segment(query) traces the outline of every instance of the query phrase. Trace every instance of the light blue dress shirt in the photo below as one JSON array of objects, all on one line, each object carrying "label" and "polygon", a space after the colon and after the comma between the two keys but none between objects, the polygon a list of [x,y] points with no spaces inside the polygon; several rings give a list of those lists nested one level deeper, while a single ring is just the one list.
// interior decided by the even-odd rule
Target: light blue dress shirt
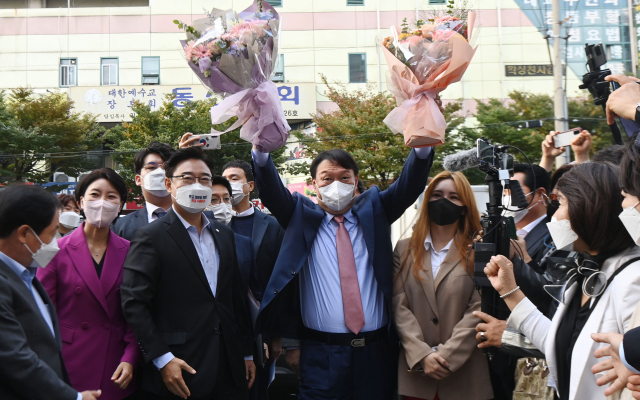
[{"label": "light blue dress shirt", "polygon": [[[55,331],[49,309],[38,292],[33,286],[33,281],[36,275],[37,267],[32,267],[26,268],[22,265],[13,259],[1,252],[0,253],[0,260],[5,263],[8,267],[18,275],[28,288],[32,294],[42,316],[55,338]],[[78,392],[77,400],[82,400],[82,394]]]},{"label": "light blue dress shirt", "polygon": [[[193,243],[213,294],[215,297],[218,278],[219,264],[219,255],[216,248],[211,229],[209,219],[203,214],[201,214],[203,225],[201,234],[198,234],[197,228],[189,223],[178,214],[174,209],[175,214],[182,223],[187,231]],[[158,370],[162,369],[168,363],[176,356],[169,352],[153,360],[154,364]]]},{"label": "light blue dress shirt", "polygon": [[639,371],[630,365],[627,361],[625,357],[624,348],[624,341],[622,341],[619,348],[619,355],[621,360],[627,369],[628,369],[635,374],[640,374],[640,371]]},{"label": "light blue dress shirt", "polygon": [[[336,236],[338,225],[333,219],[333,215],[326,213],[314,242],[307,261],[300,274],[300,289],[301,309],[303,324],[308,328],[318,331],[336,333],[350,333],[345,324],[343,305],[337,257]],[[352,243],[365,320],[362,332],[373,331],[387,325],[387,312],[383,294],[378,288],[374,273],[373,265],[369,261],[368,250],[363,236],[362,229],[356,216],[350,210],[344,214],[346,227]],[[252,150],[253,161],[260,167],[266,165],[269,154]],[[417,157],[425,160],[431,152],[431,147],[415,149]]]}]

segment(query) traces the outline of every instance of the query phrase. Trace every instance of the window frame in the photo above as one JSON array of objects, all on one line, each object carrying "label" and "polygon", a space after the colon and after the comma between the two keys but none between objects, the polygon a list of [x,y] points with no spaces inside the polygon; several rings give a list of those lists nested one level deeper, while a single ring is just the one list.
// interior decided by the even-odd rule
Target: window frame
[{"label": "window frame", "polygon": [[446,5],[447,3],[447,1],[445,0],[429,0],[429,5]]},{"label": "window frame", "polygon": [[[284,62],[285,62],[284,58],[284,54],[279,54],[278,57],[279,60],[281,60],[282,66],[282,79],[280,80],[274,80],[275,78],[275,73],[278,72],[274,70],[274,74],[272,80],[272,82],[283,83],[285,82],[285,69]],[[276,66],[278,65],[278,61],[276,61]]]},{"label": "window frame", "polygon": [[273,7],[283,7],[283,0],[276,0],[279,1],[279,4],[277,5],[272,4],[272,2],[268,0],[269,4]]},{"label": "window frame", "polygon": [[[364,6],[365,4],[365,0],[346,0],[346,5],[350,7],[353,6]],[[349,4],[350,1],[361,1],[362,4]]]},{"label": "window frame", "polygon": [[[161,84],[161,63],[160,56],[141,56],[141,85],[146,85],[150,86],[159,85]],[[144,59],[146,58],[156,58],[158,61],[158,83],[154,84],[145,84],[144,79]]]},{"label": "window frame", "polygon": [[[365,52],[350,53],[352,52],[348,53],[348,63],[349,83],[366,83],[368,82],[367,69],[367,53]],[[364,55],[364,81],[362,82],[352,82],[351,79],[351,67],[350,56],[352,55]]]},{"label": "window frame", "polygon": [[[78,58],[76,57],[63,57],[59,58],[59,72],[58,76],[59,80],[59,88],[65,88],[78,86]],[[75,62],[76,63],[72,65],[75,67],[75,85],[69,85],[63,86],[62,83],[62,68],[63,66],[62,61],[64,60],[74,60]],[[68,65],[71,66],[71,64]]]},{"label": "window frame", "polygon": [[[119,84],[119,57],[100,57],[100,85],[103,86],[118,86]],[[115,59],[116,61],[116,83],[114,84],[105,85],[103,79],[103,67],[105,65],[109,65],[110,66],[114,64],[105,64],[103,65],[103,60],[105,60],[106,59]]]}]

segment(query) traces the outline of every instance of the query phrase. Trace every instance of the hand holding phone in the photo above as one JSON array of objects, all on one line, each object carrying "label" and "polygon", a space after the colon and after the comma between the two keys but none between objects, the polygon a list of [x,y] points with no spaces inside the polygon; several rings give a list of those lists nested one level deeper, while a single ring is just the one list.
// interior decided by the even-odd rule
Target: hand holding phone
[{"label": "hand holding phone", "polygon": [[204,135],[199,135],[200,138],[199,143],[203,150],[212,150],[219,149],[221,148],[220,137],[219,135],[207,134],[202,134]]},{"label": "hand holding phone", "polygon": [[563,147],[570,146],[575,136],[580,135],[582,128],[575,128],[570,130],[562,132],[556,133],[553,137],[554,147],[559,148]]}]

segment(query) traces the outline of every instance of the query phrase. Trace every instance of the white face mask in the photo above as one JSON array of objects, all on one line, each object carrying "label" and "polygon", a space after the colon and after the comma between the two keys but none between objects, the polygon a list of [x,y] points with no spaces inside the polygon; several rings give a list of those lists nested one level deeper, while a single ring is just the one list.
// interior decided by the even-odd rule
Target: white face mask
[{"label": "white face mask", "polygon": [[210,205],[212,194],[212,188],[203,185],[198,182],[193,184],[177,188],[176,192],[176,196],[171,195],[185,211],[192,213],[197,213],[206,209],[207,205]]},{"label": "white face mask", "polygon": [[619,218],[634,241],[638,245],[640,245],[640,212],[635,208],[640,202],[637,202],[634,206],[626,208],[619,214]]},{"label": "white face mask", "polygon": [[35,263],[31,265],[42,268],[45,268],[56,255],[60,249],[54,236],[51,242],[46,244],[42,242],[38,235],[30,227],[31,231],[41,244],[41,246],[34,254],[25,242],[24,245],[31,254],[33,259]]},{"label": "white face mask", "polygon": [[578,239],[578,235],[572,230],[570,221],[566,219],[562,220],[558,220],[553,216],[551,222],[547,223],[548,228],[552,239],[557,249],[566,250],[570,251],[573,250],[573,243]]},{"label": "white face mask", "polygon": [[156,168],[156,169],[146,174],[143,180],[143,186],[146,191],[155,196],[160,197],[165,197],[169,195],[169,193],[166,188],[165,181],[166,176],[165,171],[161,168]]},{"label": "white face mask", "polygon": [[[523,219],[528,213],[532,208],[540,204],[541,203],[536,203],[528,208],[516,211],[507,209],[504,213],[504,217],[513,217],[516,224]],[[512,200],[510,195],[503,195],[503,208],[517,208],[511,204]],[[525,197],[533,193],[534,192],[529,192],[531,193],[525,195]]]},{"label": "white face mask", "polygon": [[330,209],[334,211],[339,211],[344,209],[352,201],[355,196],[354,193],[355,185],[351,184],[347,184],[337,181],[335,181],[329,185],[322,187],[318,187],[318,190],[321,196],[320,201]]},{"label": "white face mask", "polygon": [[240,203],[247,195],[245,195],[243,190],[244,186],[245,185],[249,183],[234,182],[230,182],[230,184],[232,188],[232,199],[233,197],[232,203],[234,206]]},{"label": "white face mask", "polygon": [[212,211],[217,221],[225,225],[229,224],[234,214],[231,204],[222,203],[208,206],[207,211]]},{"label": "white face mask", "polygon": [[80,215],[74,212],[68,211],[67,211],[60,214],[59,221],[62,226],[68,229],[73,229],[79,226],[80,224]]}]

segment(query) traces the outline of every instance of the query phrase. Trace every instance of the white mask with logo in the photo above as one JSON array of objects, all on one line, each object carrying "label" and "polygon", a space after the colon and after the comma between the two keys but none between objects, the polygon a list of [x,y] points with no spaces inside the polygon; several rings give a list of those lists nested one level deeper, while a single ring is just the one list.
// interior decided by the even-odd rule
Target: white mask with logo
[{"label": "white mask with logo", "polygon": [[166,176],[165,171],[161,168],[156,168],[156,169],[146,174],[143,179],[143,186],[146,191],[155,196],[160,197],[165,197],[169,195],[169,193],[166,188],[165,181]]},{"label": "white mask with logo", "polygon": [[33,259],[35,263],[31,265],[34,266],[42,268],[45,268],[56,255],[60,250],[58,246],[57,241],[54,236],[51,242],[46,244],[42,242],[42,241],[32,228],[30,228],[32,233],[38,240],[41,244],[41,246],[34,254],[25,242],[24,245],[31,254]]},{"label": "white mask with logo", "polygon": [[208,206],[207,211],[212,211],[217,221],[225,225],[229,224],[234,214],[231,204],[222,203]]},{"label": "white mask with logo", "polygon": [[233,197],[232,203],[234,206],[240,203],[243,199],[243,198],[247,196],[244,192],[244,185],[248,184],[249,183],[235,182],[230,182],[230,183],[232,190],[232,199]]},{"label": "white mask with logo", "polygon": [[552,217],[551,222],[547,223],[548,229],[552,239],[557,249],[562,250],[573,251],[573,243],[578,239],[578,235],[572,230],[570,221],[567,219],[562,220],[558,220],[554,217]]},{"label": "white mask with logo", "polygon": [[73,229],[79,226],[80,224],[80,215],[74,212],[71,211],[61,212],[59,219],[60,224],[64,227],[68,229]]},{"label": "white mask with logo", "polygon": [[634,206],[626,208],[619,214],[619,218],[634,241],[636,245],[640,245],[640,212],[635,208],[640,202],[637,202]]},{"label": "white mask with logo", "polygon": [[347,184],[337,181],[335,181],[329,185],[322,187],[317,187],[321,197],[320,201],[333,211],[339,211],[345,209],[355,196],[354,193],[355,185],[351,184]]},{"label": "white mask with logo", "polygon": [[176,196],[171,195],[185,211],[192,213],[197,213],[203,211],[211,202],[212,192],[212,188],[203,185],[198,182],[193,184],[177,188],[176,192]]}]

